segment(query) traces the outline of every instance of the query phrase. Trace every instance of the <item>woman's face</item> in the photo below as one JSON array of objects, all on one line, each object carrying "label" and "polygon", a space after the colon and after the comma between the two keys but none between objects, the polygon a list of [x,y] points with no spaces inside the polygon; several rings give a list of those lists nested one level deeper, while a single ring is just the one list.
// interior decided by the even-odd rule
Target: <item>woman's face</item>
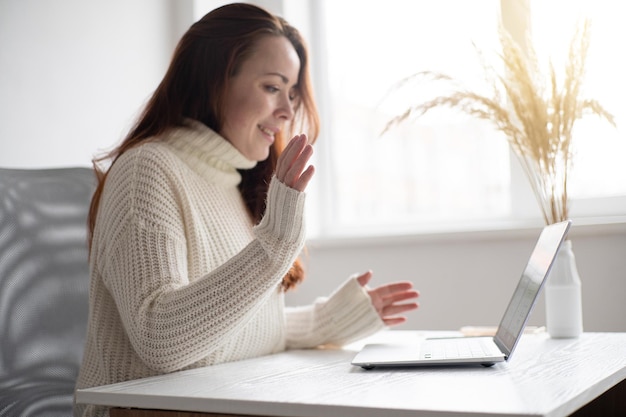
[{"label": "woman's face", "polygon": [[239,71],[232,79],[225,95],[224,121],[222,129],[219,133],[225,138],[249,160],[261,161],[266,159],[276,136],[294,116],[293,104],[297,96],[297,85],[300,66],[299,56],[287,38],[280,36],[266,36],[259,41],[253,54],[243,62]]}]

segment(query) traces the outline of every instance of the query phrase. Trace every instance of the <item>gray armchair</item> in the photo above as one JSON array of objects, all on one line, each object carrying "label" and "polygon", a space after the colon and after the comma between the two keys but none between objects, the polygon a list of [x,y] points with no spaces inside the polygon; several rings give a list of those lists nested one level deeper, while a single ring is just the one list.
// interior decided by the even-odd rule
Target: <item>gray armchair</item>
[{"label": "gray armchair", "polygon": [[0,416],[70,416],[72,412],[73,391],[82,355],[87,322],[89,281],[86,233],[86,218],[95,183],[93,172],[90,168],[31,169],[0,169]]}]

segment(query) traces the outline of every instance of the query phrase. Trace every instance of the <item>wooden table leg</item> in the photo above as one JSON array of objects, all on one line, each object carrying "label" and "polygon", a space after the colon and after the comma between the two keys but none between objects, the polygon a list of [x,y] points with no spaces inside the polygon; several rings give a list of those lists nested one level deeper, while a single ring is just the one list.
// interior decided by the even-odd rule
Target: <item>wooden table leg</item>
[{"label": "wooden table leg", "polygon": [[626,380],[624,380],[619,383],[583,407],[572,414],[571,417],[589,417],[604,416],[608,417],[613,416],[617,417],[626,415]]}]

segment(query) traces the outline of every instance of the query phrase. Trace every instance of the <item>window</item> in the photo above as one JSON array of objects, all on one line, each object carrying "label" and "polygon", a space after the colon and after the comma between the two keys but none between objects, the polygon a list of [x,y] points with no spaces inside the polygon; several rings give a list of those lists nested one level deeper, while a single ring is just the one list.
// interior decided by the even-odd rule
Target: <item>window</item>
[{"label": "window", "polygon": [[[504,138],[486,122],[478,121],[446,109],[431,112],[415,123],[406,123],[380,136],[386,122],[410,105],[415,90],[408,86],[390,93],[396,81],[423,70],[442,71],[470,84],[483,74],[472,41],[483,51],[498,50],[497,29],[500,17],[500,0],[422,2],[407,0],[388,0],[383,3],[356,0],[310,1],[314,74],[323,126],[316,154],[318,169],[309,200],[309,235],[316,236],[375,234],[465,228],[500,221],[505,222],[540,218],[539,207]],[[567,22],[562,11],[571,7],[573,17],[583,3],[594,4],[594,18],[604,19],[592,29],[593,52],[588,59],[590,95],[615,112],[621,133],[592,116],[582,120],[576,142],[577,152],[570,192],[574,199],[572,215],[589,216],[626,214],[626,170],[620,167],[626,154],[624,134],[625,113],[617,101],[624,96],[624,82],[619,77],[626,68],[617,60],[613,39],[625,38],[625,30],[606,2],[535,1],[516,18],[525,19],[524,13],[530,13],[533,34],[541,45],[554,32],[571,35],[571,30],[552,27],[542,31],[538,23]],[[553,3],[558,3],[558,19],[554,17]]]},{"label": "window", "polygon": [[[575,165],[570,190],[573,198],[584,204],[584,200],[597,199],[604,199],[604,205],[610,205],[610,199],[626,195],[626,170],[623,166],[626,155],[626,112],[622,103],[626,90],[626,82],[623,77],[626,72],[626,64],[619,56],[617,40],[626,38],[626,30],[615,8],[615,2],[604,0],[577,0],[573,1],[551,0],[531,2],[532,32],[539,53],[550,57],[557,63],[566,57],[558,51],[566,52],[576,23],[587,17],[592,19],[590,45],[587,64],[586,95],[597,100],[609,111],[615,115],[618,130],[592,116],[579,120],[575,145]],[[626,214],[626,210],[622,210],[622,214]]]}]

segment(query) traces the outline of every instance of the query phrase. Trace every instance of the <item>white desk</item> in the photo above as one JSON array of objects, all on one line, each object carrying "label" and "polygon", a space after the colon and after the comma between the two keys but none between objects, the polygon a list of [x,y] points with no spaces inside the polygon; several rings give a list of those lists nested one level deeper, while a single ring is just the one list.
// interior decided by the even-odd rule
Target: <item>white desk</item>
[{"label": "white desk", "polygon": [[[579,339],[553,340],[544,334],[524,335],[510,362],[491,367],[374,369],[369,372],[349,364],[356,351],[348,349],[308,350],[290,351],[270,356],[77,391],[77,402],[125,408],[187,411],[220,414],[308,417],[319,416],[347,417],[462,416],[474,415],[507,416],[567,416],[598,397],[593,406],[610,395],[609,404],[600,405],[615,415],[626,416],[626,333],[585,333]],[[392,331],[377,335],[391,341],[411,342],[424,334],[407,331]],[[183,413],[164,414],[179,416]]]}]

